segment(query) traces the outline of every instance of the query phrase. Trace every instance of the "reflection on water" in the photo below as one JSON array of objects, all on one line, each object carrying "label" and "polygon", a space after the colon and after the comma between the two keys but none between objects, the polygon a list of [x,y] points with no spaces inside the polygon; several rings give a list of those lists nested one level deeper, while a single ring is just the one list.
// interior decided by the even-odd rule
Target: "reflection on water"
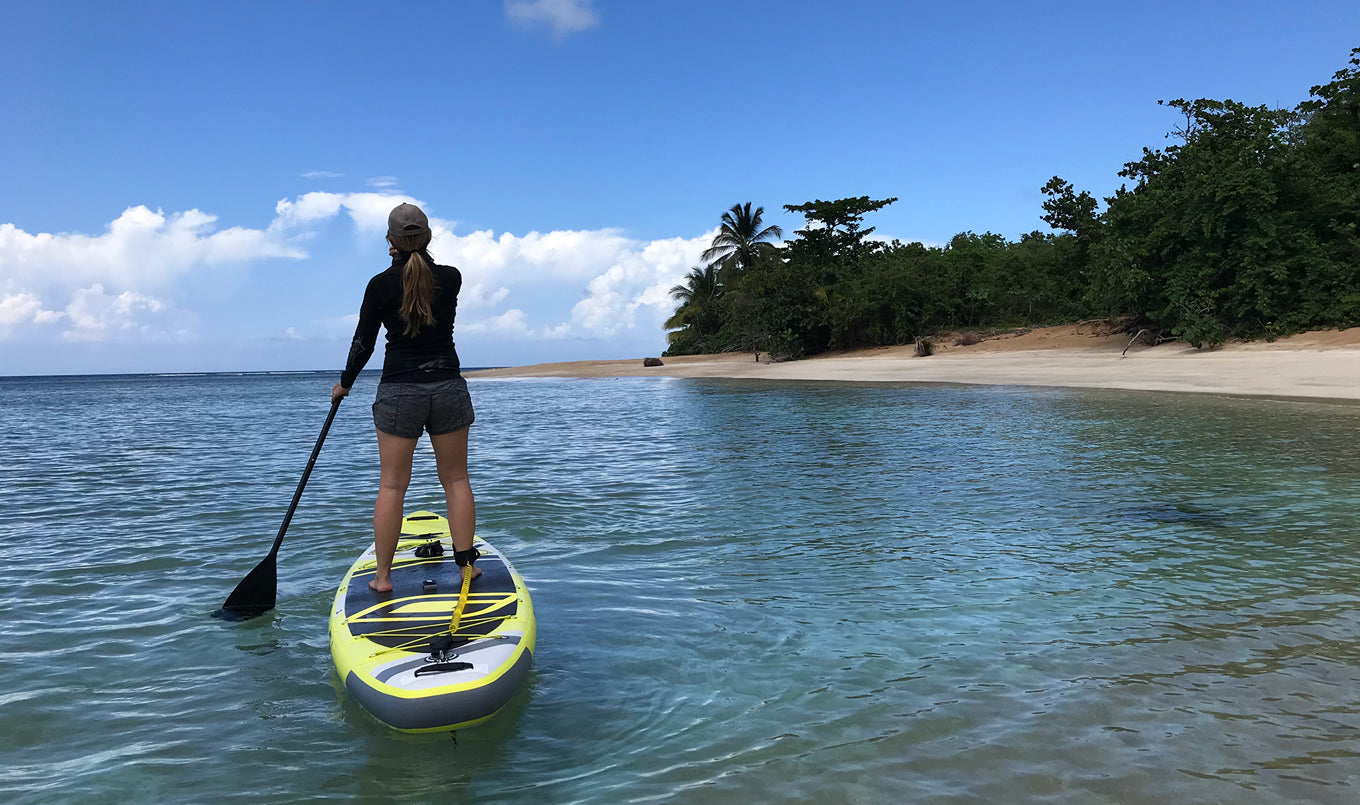
[{"label": "reflection on water", "polygon": [[[233,625],[209,617],[238,580],[266,554],[326,411],[331,375],[0,380],[0,406],[8,426],[0,466],[3,677],[0,792],[17,801],[343,798],[364,801],[757,801],[1350,802],[1360,773],[1360,627],[1355,514],[1360,494],[1356,407],[1153,394],[661,380],[476,381],[472,468],[481,532],[511,556],[532,589],[541,626],[535,672],[506,712],[486,726],[449,736],[400,736],[378,725],[348,698],[329,664],[325,621],[334,586],[367,539],[376,465],[366,404],[343,405],[279,557],[279,608],[265,618]],[[420,447],[410,508],[441,505],[431,454]]]}]

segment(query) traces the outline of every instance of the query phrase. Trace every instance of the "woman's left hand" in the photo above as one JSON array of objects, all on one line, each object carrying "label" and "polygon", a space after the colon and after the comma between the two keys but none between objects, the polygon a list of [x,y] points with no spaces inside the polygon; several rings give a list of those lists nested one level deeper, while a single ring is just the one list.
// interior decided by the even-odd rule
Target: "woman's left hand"
[{"label": "woman's left hand", "polygon": [[331,400],[333,402],[348,395],[350,389],[343,387],[340,383],[336,383],[333,387],[331,393]]}]

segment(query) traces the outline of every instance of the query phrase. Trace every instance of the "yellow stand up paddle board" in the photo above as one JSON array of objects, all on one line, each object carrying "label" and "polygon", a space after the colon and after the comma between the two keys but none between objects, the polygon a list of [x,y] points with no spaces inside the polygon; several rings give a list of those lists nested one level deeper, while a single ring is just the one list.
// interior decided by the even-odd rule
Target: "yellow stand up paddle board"
[{"label": "yellow stand up paddle board", "polygon": [[377,567],[372,545],[351,566],[337,590],[330,619],[330,646],[334,664],[349,693],[370,713],[392,728],[405,732],[435,732],[469,727],[493,717],[519,689],[532,664],[536,626],[529,590],[506,557],[479,537],[474,544],[481,554],[475,565],[483,572],[465,588],[455,561],[447,519],[429,512],[417,512],[405,517],[392,571],[393,591],[379,594],[367,587]]}]

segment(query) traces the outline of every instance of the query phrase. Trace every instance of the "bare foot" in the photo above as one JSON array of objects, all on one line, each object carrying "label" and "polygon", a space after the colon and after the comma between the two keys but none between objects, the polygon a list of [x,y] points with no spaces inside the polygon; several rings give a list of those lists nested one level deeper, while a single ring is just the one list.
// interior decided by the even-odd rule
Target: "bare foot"
[{"label": "bare foot", "polygon": [[379,584],[376,579],[368,583],[369,588],[374,592],[383,593],[391,592],[393,588],[391,583],[389,581],[384,584]]},{"label": "bare foot", "polygon": [[[471,569],[472,570],[472,574],[471,578],[474,579],[481,575],[483,571],[479,567],[478,569],[474,564]],[[467,570],[464,567],[463,571]]]}]

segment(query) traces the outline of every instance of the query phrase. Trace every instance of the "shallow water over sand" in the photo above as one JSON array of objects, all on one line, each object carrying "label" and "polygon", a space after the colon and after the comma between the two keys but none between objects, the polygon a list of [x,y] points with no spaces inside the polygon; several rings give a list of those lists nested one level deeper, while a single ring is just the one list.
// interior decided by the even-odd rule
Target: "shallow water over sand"
[{"label": "shallow water over sand", "polygon": [[[377,724],[351,701],[330,668],[325,621],[334,586],[367,539],[376,472],[367,377],[341,410],[281,551],[278,609],[244,625],[210,618],[237,581],[266,554],[327,410],[327,375],[0,379],[0,553],[0,646],[0,793],[6,801],[302,801],[313,799],[527,802],[923,801],[928,802],[1354,801],[1360,777],[1360,542],[1359,407],[1157,394],[646,379],[476,381],[472,466],[481,534],[511,556],[532,590],[540,624],[535,672],[509,708],[490,724],[449,737],[403,737]],[[431,455],[422,443],[408,509],[440,506]]]}]

